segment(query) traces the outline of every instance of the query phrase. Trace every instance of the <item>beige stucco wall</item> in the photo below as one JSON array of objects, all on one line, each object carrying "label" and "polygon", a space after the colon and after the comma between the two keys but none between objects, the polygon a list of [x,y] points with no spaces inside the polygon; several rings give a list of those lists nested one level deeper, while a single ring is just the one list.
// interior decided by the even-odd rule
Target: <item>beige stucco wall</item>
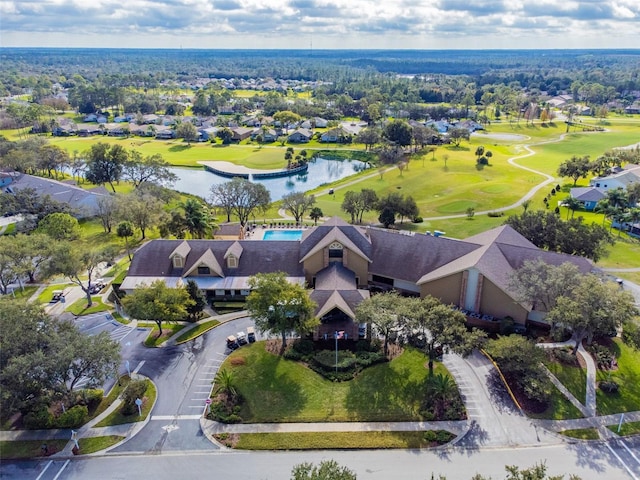
[{"label": "beige stucco wall", "polygon": [[[343,263],[345,267],[353,271],[360,282],[358,286],[363,286],[367,285],[369,262],[346,248],[343,254]],[[328,257],[328,249],[323,249],[307,259],[303,262],[303,266],[307,283],[311,285],[314,277],[319,271],[328,266],[325,262]]]},{"label": "beige stucco wall", "polygon": [[498,287],[485,277],[483,281],[480,305],[480,313],[492,315],[497,318],[503,318],[510,315],[516,323],[524,324],[528,314],[527,310],[515,301]]},{"label": "beige stucco wall", "polygon": [[462,272],[461,272],[421,285],[420,296],[423,297],[431,295],[446,304],[453,304],[458,305],[460,297],[460,291],[462,279]]}]

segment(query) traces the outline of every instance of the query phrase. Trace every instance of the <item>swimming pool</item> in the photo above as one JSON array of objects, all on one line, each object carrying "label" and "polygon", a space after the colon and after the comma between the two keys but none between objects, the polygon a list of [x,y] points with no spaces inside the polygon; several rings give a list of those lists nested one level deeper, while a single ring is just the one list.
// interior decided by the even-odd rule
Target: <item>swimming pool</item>
[{"label": "swimming pool", "polygon": [[266,230],[264,233],[263,240],[300,240],[302,236],[302,230]]}]

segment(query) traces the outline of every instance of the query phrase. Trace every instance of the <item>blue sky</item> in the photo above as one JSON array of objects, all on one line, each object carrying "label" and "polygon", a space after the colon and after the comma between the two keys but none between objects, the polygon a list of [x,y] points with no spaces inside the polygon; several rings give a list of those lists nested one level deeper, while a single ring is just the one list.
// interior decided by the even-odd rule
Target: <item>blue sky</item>
[{"label": "blue sky", "polygon": [[640,0],[234,0],[0,0],[0,46],[175,48],[332,48],[449,49],[540,48],[640,48]]}]

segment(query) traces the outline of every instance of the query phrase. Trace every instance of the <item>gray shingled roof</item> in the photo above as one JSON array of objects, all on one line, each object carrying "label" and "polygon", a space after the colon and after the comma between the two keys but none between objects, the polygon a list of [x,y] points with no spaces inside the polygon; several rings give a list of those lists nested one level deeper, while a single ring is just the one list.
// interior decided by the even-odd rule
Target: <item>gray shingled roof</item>
[{"label": "gray shingled roof", "polygon": [[299,260],[299,241],[239,241],[243,248],[242,257],[238,264],[238,268],[228,270],[224,256],[234,240],[187,240],[191,250],[187,256],[184,269],[173,269],[170,255],[183,240],[153,240],[137,250],[128,272],[128,276],[180,276],[183,271],[187,271],[200,259],[207,249],[210,249],[221,266],[225,276],[233,275],[240,276],[250,276],[260,272],[272,272],[283,271],[289,276],[304,276],[303,270]]},{"label": "gray shingled roof", "polygon": [[509,225],[503,225],[464,239],[465,242],[474,243],[482,245],[487,245],[493,243],[497,243],[515,245],[533,248],[537,247]]},{"label": "gray shingled roof", "polygon": [[393,231],[372,228],[368,231],[372,241],[372,262],[369,268],[371,274],[409,281],[415,283],[425,274],[451,262],[479,248],[480,245],[457,240],[420,234],[411,236],[399,234]]},{"label": "gray shingled roof", "polygon": [[357,288],[355,278],[355,273],[342,265],[337,263],[334,263],[319,271],[316,276],[315,290],[354,290]]},{"label": "gray shingled roof", "polygon": [[593,201],[597,202],[601,200],[607,196],[605,190],[600,188],[594,187],[578,187],[570,189],[570,196],[580,201]]},{"label": "gray shingled roof", "polygon": [[307,256],[317,245],[323,239],[328,235],[332,234],[333,230],[336,228],[358,248],[367,258],[371,258],[372,247],[370,238],[368,236],[368,229],[352,225],[337,217],[332,217],[321,225],[304,231],[300,243],[300,258]]}]

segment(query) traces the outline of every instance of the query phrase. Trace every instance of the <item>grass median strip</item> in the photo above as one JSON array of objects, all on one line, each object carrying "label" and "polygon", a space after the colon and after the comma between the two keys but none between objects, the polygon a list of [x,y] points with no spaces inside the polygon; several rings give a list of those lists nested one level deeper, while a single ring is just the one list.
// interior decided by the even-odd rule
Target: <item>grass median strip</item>
[{"label": "grass median strip", "polygon": [[196,327],[184,333],[177,338],[176,341],[177,344],[183,343],[193,339],[205,333],[220,324],[220,322],[216,320],[210,320],[200,324]]},{"label": "grass median strip", "polygon": [[115,435],[108,435],[110,436],[105,436],[81,438],[78,441],[80,449],[80,454],[88,454],[103,450],[118,443],[127,437]]},{"label": "grass median strip", "polygon": [[573,438],[584,440],[597,440],[600,438],[597,429],[593,428],[584,428],[582,429],[574,429],[564,430],[560,432],[562,435]]},{"label": "grass median strip", "polygon": [[[145,339],[144,344],[147,347],[156,347],[174,335],[181,330],[187,326],[183,324],[163,325],[162,332],[160,336],[158,336],[158,330],[157,326],[153,323],[153,327],[147,338]],[[150,325],[138,323],[138,326],[145,327]]]},{"label": "grass median strip", "polygon": [[444,430],[437,430],[433,431],[401,432],[396,431],[372,432],[306,432],[284,433],[263,433],[232,435],[228,434],[219,434],[216,439],[226,445],[237,449],[254,450],[297,450],[320,449],[390,449],[429,448],[447,443],[454,439],[456,435]]},{"label": "grass median strip", "polygon": [[84,296],[75,302],[65,310],[77,316],[85,315],[107,311],[111,308],[103,303],[100,296],[92,297],[92,305],[89,307],[87,307],[87,300]]},{"label": "grass median strip", "polygon": [[32,458],[37,457],[41,457],[45,455],[43,447],[45,444],[47,451],[46,455],[50,455],[61,451],[66,445],[68,440],[34,440],[26,441],[22,440],[14,441],[0,441],[0,459],[5,460]]},{"label": "grass median strip", "polygon": [[157,396],[157,391],[155,386],[152,381],[147,381],[148,385],[143,397],[143,404],[141,410],[142,415],[135,414],[133,415],[125,415],[121,412],[121,408],[117,409],[101,421],[94,426],[97,427],[104,427],[137,422],[145,420],[149,414]]},{"label": "grass median strip", "polygon": [[640,434],[640,421],[636,421],[638,422],[633,422],[623,423],[618,433],[618,425],[609,425],[608,428],[613,432],[619,435],[624,436],[635,435]]}]

